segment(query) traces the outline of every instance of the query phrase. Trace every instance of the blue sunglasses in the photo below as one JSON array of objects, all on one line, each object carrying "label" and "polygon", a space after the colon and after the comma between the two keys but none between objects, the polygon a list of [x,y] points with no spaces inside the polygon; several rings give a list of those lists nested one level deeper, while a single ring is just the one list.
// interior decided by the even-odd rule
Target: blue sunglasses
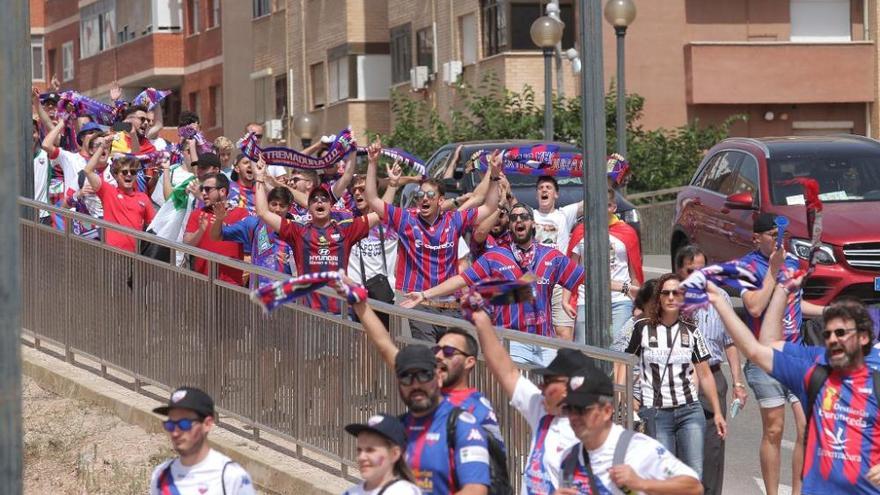
[{"label": "blue sunglasses", "polygon": [[185,432],[190,431],[192,428],[194,423],[202,421],[198,419],[189,419],[185,418],[175,421],[171,420],[167,420],[163,422],[164,429],[168,432],[173,432],[176,427]]}]

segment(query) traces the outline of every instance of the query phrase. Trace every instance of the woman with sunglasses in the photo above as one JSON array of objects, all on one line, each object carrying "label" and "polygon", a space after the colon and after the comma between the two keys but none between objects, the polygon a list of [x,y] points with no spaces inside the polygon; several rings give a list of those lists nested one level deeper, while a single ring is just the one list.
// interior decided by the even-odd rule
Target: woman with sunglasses
[{"label": "woman with sunglasses", "polygon": [[407,440],[405,428],[397,417],[387,414],[378,414],[369,418],[365,424],[348,424],[344,430],[357,438],[357,461],[360,474],[364,481],[346,490],[343,495],[421,495],[421,490],[414,484],[415,478],[405,459]]},{"label": "woman with sunglasses", "polygon": [[699,329],[691,322],[684,319],[680,311],[684,298],[684,291],[679,287],[681,279],[678,275],[670,273],[658,278],[657,288],[647,306],[643,319],[636,323],[625,351],[639,356],[642,371],[640,409],[639,414],[645,425],[647,434],[656,439],[673,454],[701,475],[702,471],[704,435],[706,419],[698,396],[694,372],[698,375],[700,383],[711,403],[717,434],[723,439],[726,435],[726,424],[717,395],[714,379],[708,364],[710,355]]}]

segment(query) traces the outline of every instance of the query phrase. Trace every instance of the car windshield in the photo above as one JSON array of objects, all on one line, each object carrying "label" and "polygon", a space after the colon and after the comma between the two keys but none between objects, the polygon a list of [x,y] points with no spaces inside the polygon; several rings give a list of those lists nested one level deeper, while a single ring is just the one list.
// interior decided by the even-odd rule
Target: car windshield
[{"label": "car windshield", "polygon": [[813,153],[808,155],[792,155],[770,161],[768,168],[772,202],[777,205],[793,205],[804,204],[803,187],[792,179],[805,178],[813,178],[819,183],[819,199],[824,202],[841,202],[880,201],[880,154],[858,154],[841,152],[826,155]]}]

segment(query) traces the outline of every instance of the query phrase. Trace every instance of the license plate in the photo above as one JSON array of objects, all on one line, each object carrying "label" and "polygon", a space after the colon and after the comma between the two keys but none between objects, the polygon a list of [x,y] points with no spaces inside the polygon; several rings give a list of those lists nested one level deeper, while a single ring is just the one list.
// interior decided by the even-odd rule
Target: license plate
[{"label": "license plate", "polygon": [[880,277],[875,277],[874,282],[874,288],[875,292],[880,292]]}]

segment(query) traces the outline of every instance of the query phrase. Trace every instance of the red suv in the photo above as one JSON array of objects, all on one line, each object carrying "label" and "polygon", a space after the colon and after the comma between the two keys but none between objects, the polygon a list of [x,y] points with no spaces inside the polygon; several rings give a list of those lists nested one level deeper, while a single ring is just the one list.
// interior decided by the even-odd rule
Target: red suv
[{"label": "red suv", "polygon": [[807,234],[803,190],[799,184],[785,184],[789,179],[803,177],[815,178],[820,188],[820,198],[824,205],[822,243],[818,266],[804,287],[806,300],[823,305],[840,296],[854,296],[868,303],[880,302],[880,142],[860,136],[843,135],[830,137],[732,138],[724,140],[709,151],[689,184],[677,196],[671,241],[672,254],[688,243],[697,244],[706,252],[710,263],[738,258],[752,249],[752,221],[758,211],[787,216],[790,222],[788,230],[791,237],[788,250],[803,259],[808,255],[810,242]]}]

